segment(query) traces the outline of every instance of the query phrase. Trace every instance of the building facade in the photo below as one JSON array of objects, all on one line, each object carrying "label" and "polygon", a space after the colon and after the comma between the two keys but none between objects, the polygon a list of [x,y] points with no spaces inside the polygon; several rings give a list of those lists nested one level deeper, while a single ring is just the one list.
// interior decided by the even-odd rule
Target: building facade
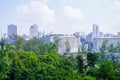
[{"label": "building facade", "polygon": [[86,36],[86,42],[88,43],[92,42],[92,32],[90,33]]},{"label": "building facade", "polygon": [[[67,53],[70,54],[73,53],[78,52],[78,48],[80,43],[78,38],[74,36],[58,36],[59,41],[58,44],[58,52],[61,54]],[[52,40],[50,41],[55,43],[55,40],[53,36],[51,39]],[[69,49],[69,53],[68,53],[68,49]]]},{"label": "building facade", "polygon": [[32,24],[34,25],[31,25],[30,30],[30,36],[28,37],[33,38],[35,38],[33,37],[38,38],[38,26],[36,24]]},{"label": "building facade", "polygon": [[93,24],[93,38],[97,38],[95,37],[99,36],[99,32],[100,34],[99,30],[99,26],[95,24]]},{"label": "building facade", "polygon": [[117,36],[120,37],[120,33],[119,31]]},{"label": "building facade", "polygon": [[101,47],[102,47],[104,41],[107,40],[107,42],[106,46],[108,47],[112,44],[115,46],[113,47],[117,46],[118,43],[120,43],[120,38],[118,37],[96,37],[98,38],[94,38],[93,45],[93,51],[98,52],[99,52]]},{"label": "building facade", "polygon": [[14,36],[12,35],[17,35],[17,26],[13,24],[12,24],[8,25],[7,33],[8,37],[8,38]]}]

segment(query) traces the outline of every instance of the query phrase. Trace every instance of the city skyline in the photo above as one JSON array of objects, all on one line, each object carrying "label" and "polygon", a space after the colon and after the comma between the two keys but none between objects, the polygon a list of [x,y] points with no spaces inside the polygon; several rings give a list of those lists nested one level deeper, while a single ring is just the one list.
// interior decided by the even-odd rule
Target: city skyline
[{"label": "city skyline", "polygon": [[118,0],[83,0],[85,1],[79,0],[37,0],[17,0],[19,1],[13,0],[14,1],[4,0],[6,1],[1,1],[0,6],[0,12],[1,10],[0,19],[0,28],[1,28],[0,32],[3,33],[7,33],[7,25],[12,24],[14,24],[18,26],[18,35],[27,34],[28,36],[29,32],[29,29],[32,24],[37,24],[39,28],[39,31],[44,31],[49,32],[53,31],[55,33],[68,33],[70,34],[76,32],[85,32],[87,33],[92,31],[92,26],[93,24],[97,24],[100,28],[101,31],[108,33],[115,33],[119,32],[120,27],[119,19],[120,21],[120,1]]}]

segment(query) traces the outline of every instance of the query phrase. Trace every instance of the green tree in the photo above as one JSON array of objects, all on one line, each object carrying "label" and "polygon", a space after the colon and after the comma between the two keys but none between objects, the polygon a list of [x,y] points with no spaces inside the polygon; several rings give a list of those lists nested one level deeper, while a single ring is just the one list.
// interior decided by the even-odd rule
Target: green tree
[{"label": "green tree", "polygon": [[22,44],[24,40],[25,39],[19,36],[17,36],[15,41],[15,45],[16,49],[17,50],[22,48]]},{"label": "green tree", "polygon": [[115,80],[120,80],[120,63],[117,64],[116,63],[114,68],[115,68],[114,72],[115,70]]},{"label": "green tree", "polygon": [[114,53],[115,51],[114,45],[112,44],[110,44],[109,49],[108,48],[109,52]]},{"label": "green tree", "polygon": [[11,61],[6,52],[5,47],[5,43],[3,38],[0,42],[0,48],[1,46],[0,53],[0,80],[5,80],[9,79],[9,76],[7,76],[11,73],[10,72]]},{"label": "green tree", "polygon": [[22,44],[22,49],[26,51],[33,51],[34,50],[34,46],[41,44],[43,44],[44,43],[42,39],[40,38],[41,39],[33,38],[27,41],[25,40]]},{"label": "green tree", "polygon": [[97,77],[100,79],[104,79],[104,80],[108,79],[109,80],[113,80],[114,78],[114,71],[113,66],[111,61],[107,61],[103,63],[102,63],[99,70],[98,69]]},{"label": "green tree", "polygon": [[68,39],[65,43],[66,47],[66,53],[69,54],[71,49],[71,47],[69,42]]},{"label": "green tree", "polygon": [[105,59],[105,54],[107,50],[107,45],[106,47],[108,40],[106,40],[108,39],[104,40],[100,49],[100,60],[103,62],[105,62],[106,58]]},{"label": "green tree", "polygon": [[118,42],[116,48],[115,46],[115,51],[118,53],[120,53],[120,42]]},{"label": "green tree", "polygon": [[40,68],[39,66],[37,73],[36,71],[36,80],[40,79],[45,80],[59,80],[57,79],[64,80],[72,80],[76,79],[77,76],[79,78],[74,71],[74,64],[73,62],[69,57],[61,55],[61,56],[57,53],[55,49],[52,50],[48,53],[42,54],[44,55],[39,55],[38,59],[39,59],[40,64]]},{"label": "green tree", "polygon": [[60,43],[59,45],[61,38],[60,40],[59,36],[55,36],[54,38],[54,42],[57,50],[58,52],[58,49],[60,45]]},{"label": "green tree", "polygon": [[[0,80],[8,80],[9,79],[9,74],[10,74],[11,61],[7,55],[3,56],[2,57],[0,56],[1,58],[0,58]],[[1,55],[1,54],[0,54]]]},{"label": "green tree", "polygon": [[78,54],[76,58],[77,59],[77,63],[78,71],[81,75],[84,71],[84,64],[82,56],[79,54]]},{"label": "green tree", "polygon": [[95,66],[97,59],[97,55],[96,54],[98,53],[94,53],[88,52],[87,54],[87,58],[88,66],[93,67]]},{"label": "green tree", "polygon": [[86,73],[87,75],[95,77],[97,76],[97,73],[99,68],[95,67],[89,67]]}]

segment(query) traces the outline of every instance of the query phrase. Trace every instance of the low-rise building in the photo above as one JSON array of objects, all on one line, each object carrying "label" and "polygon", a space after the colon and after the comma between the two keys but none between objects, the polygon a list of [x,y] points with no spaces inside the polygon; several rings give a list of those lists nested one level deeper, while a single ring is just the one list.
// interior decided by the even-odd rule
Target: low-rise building
[{"label": "low-rise building", "polygon": [[[72,53],[78,52],[78,47],[80,43],[79,38],[78,38],[74,36],[56,36],[58,37],[54,36],[51,38],[51,42],[54,42],[56,45],[56,40],[58,40],[58,45],[57,43],[58,47],[57,45],[58,48],[58,52],[62,54],[67,53],[69,54]],[[55,39],[56,38],[58,39]]]},{"label": "low-rise building", "polygon": [[106,44],[107,47],[111,45],[112,43],[114,47],[117,46],[118,43],[120,43],[120,38],[118,37],[96,37],[98,38],[94,38],[93,43],[93,51],[98,52],[99,52],[101,47],[102,47],[104,41],[107,40],[107,46]]}]

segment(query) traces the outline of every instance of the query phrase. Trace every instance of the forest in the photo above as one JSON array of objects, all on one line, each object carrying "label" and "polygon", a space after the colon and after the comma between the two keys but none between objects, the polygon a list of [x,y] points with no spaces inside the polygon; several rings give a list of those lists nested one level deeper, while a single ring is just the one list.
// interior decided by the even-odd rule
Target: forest
[{"label": "forest", "polygon": [[[107,51],[111,53],[111,55],[109,55],[109,57],[106,56],[106,43],[104,42],[101,48],[99,53],[96,53],[88,51],[84,52],[85,51],[75,53],[70,55],[65,55],[67,54],[62,55],[57,52],[57,49],[56,44],[52,43],[45,43],[41,38],[39,39],[34,38],[29,40],[25,40],[25,39],[19,36],[17,36],[14,38],[15,42],[14,44],[9,44],[5,43],[4,39],[1,39],[0,44],[0,80],[120,80],[120,63],[119,58],[114,56],[114,54],[116,51],[113,46],[114,45],[110,45],[108,50]],[[120,50],[120,46],[118,46],[119,48]]]}]

